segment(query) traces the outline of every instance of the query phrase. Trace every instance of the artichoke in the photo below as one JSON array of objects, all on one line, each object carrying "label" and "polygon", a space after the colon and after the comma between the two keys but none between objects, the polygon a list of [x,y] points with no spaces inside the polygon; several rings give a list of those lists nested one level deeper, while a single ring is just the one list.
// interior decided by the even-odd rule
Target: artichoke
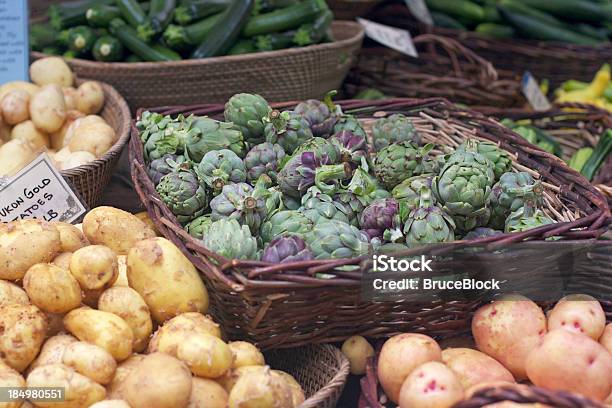
[{"label": "artichoke", "polygon": [[510,214],[506,221],[504,231],[508,233],[523,231],[554,223],[552,219],[545,215],[541,210],[537,209],[535,204],[532,200],[528,200],[523,207],[522,207]]},{"label": "artichoke", "polygon": [[355,135],[365,137],[367,136],[366,132],[357,118],[351,115],[342,115],[338,120],[335,125],[333,129],[333,134],[335,134],[343,131],[347,131]]},{"label": "artichoke", "polygon": [[338,192],[334,193],[332,197],[334,201],[343,204],[346,210],[347,210],[346,214],[349,220],[349,224],[359,227],[359,216],[362,212],[366,206],[366,201],[353,193],[349,191],[340,189]]},{"label": "artichoke", "polygon": [[235,219],[221,219],[212,223],[208,228],[207,232],[202,239],[202,244],[209,250],[230,259],[257,259],[258,253],[257,241],[251,234],[247,225],[240,225]]},{"label": "artichoke", "polygon": [[492,210],[492,214],[489,222],[489,226],[495,229],[503,229],[507,218],[510,214],[523,206],[526,200],[533,200],[537,208],[541,206],[543,201],[543,188],[541,182],[535,181],[529,173],[525,172],[513,173],[515,172],[507,172],[501,176],[500,181],[493,186],[490,198],[490,205]]},{"label": "artichoke", "polygon": [[196,218],[190,222],[185,226],[185,230],[192,236],[198,239],[202,239],[202,237],[206,234],[208,229],[212,223],[211,215],[203,215]]},{"label": "artichoke", "polygon": [[365,136],[355,134],[349,131],[340,131],[332,136],[329,140],[332,144],[336,146],[340,153],[341,161],[350,163],[353,167],[357,167],[361,162],[361,158],[367,158],[367,148]]},{"label": "artichoke", "polygon": [[504,233],[502,231],[496,230],[490,228],[482,227],[478,227],[468,233],[464,236],[463,240],[471,240],[484,238],[491,237],[499,235]]},{"label": "artichoke", "polygon": [[276,238],[269,242],[268,245],[264,248],[261,260],[265,262],[275,263],[286,263],[309,260],[314,258],[313,254],[302,238],[296,235],[287,234]]},{"label": "artichoke", "polygon": [[143,140],[143,151],[145,160],[149,162],[162,157],[167,154],[180,154],[184,152],[184,140],[199,136],[202,131],[190,127],[191,121],[186,119],[181,115],[176,119],[172,119],[168,116],[163,117],[154,123],[149,123],[149,127],[145,128],[141,133],[141,140]]},{"label": "artichoke", "polygon": [[388,189],[392,189],[406,179],[414,176],[432,172],[434,164],[427,154],[433,149],[433,145],[429,144],[421,148],[411,141],[406,141],[392,144],[379,151],[373,161],[374,173],[381,183]]},{"label": "artichoke", "polygon": [[453,215],[452,217],[455,223],[456,230],[464,233],[472,230],[478,227],[482,227],[488,225],[489,223],[492,211],[489,205],[486,205],[485,207],[472,214],[467,216],[461,215]]},{"label": "artichoke", "polygon": [[339,148],[337,145],[326,139],[318,137],[314,137],[299,145],[293,154],[295,155],[306,152],[312,152],[324,162],[324,164],[337,164],[341,162],[341,156]]},{"label": "artichoke", "polygon": [[183,156],[179,156],[174,154],[167,154],[163,156],[150,162],[147,167],[147,172],[152,181],[154,185],[158,184],[162,177],[174,171],[180,167],[189,169],[190,165]]},{"label": "artichoke", "polygon": [[455,224],[452,218],[441,208],[434,204],[431,192],[427,187],[422,187],[420,191],[420,197],[419,206],[415,209],[411,211],[405,223],[403,231],[406,237],[406,244],[411,247],[427,244],[454,241],[455,237],[454,232]]},{"label": "artichoke", "polygon": [[140,119],[136,122],[136,126],[140,133],[140,138],[143,143],[146,143],[151,136],[156,133],[167,128],[172,129],[180,127],[180,116],[176,119],[171,118],[169,115],[165,116],[154,112],[146,111],[142,113]]},{"label": "artichoke", "polygon": [[407,208],[411,210],[418,207],[420,199],[420,192],[422,187],[431,188],[431,184],[433,179],[433,174],[423,174],[421,175],[412,177],[405,180],[393,188],[391,195],[398,201],[406,203]]},{"label": "artichoke", "polygon": [[294,112],[302,116],[307,122],[314,136],[326,138],[330,136],[338,119],[336,106],[333,103],[331,99],[335,92],[330,92],[325,96],[324,101],[321,101],[310,99],[300,103],[295,107]]},{"label": "artichoke", "polygon": [[260,196],[254,195],[254,189],[246,183],[237,183],[224,185],[220,194],[212,199],[210,203],[211,211],[211,217],[213,221],[226,218],[232,219],[236,219],[240,224],[248,226],[253,234],[257,232],[262,222],[266,217],[266,211],[265,200]]},{"label": "artichoke", "polygon": [[315,225],[312,230],[304,235],[304,239],[309,246],[316,259],[343,258],[349,258],[361,256],[367,254],[371,248],[368,242],[368,235],[347,223],[336,220],[327,220]]},{"label": "artichoke", "polygon": [[360,217],[359,225],[362,230],[367,233],[370,239],[377,238],[390,242],[395,242],[404,237],[401,230],[400,204],[395,198],[383,198],[375,201],[365,208]]},{"label": "artichoke", "polygon": [[[493,169],[496,181],[498,181],[503,174],[512,170],[512,162],[508,153],[500,148],[495,144],[490,142],[481,142],[483,141],[477,143],[477,152],[490,160],[493,165]],[[465,143],[456,148],[459,150],[465,150]]]},{"label": "artichoke", "polygon": [[348,214],[350,210],[341,203],[334,201],[330,195],[324,194],[318,187],[314,186],[309,188],[305,195],[302,198],[302,206],[299,211],[302,213],[315,224],[322,221],[333,219],[349,223],[349,219]]},{"label": "artichoke", "polygon": [[369,167],[364,158],[361,164],[354,172],[350,182],[347,187],[346,190],[357,197],[367,206],[375,200],[381,198],[385,198],[390,197],[390,193],[382,188],[379,184],[376,178],[369,174]]},{"label": "artichoke", "polygon": [[407,117],[401,114],[394,114],[388,117],[379,119],[372,125],[372,136],[375,150],[379,151],[388,146],[395,143],[409,141],[413,142],[417,145],[421,143],[421,137],[417,132],[411,120]]},{"label": "artichoke", "polygon": [[272,110],[264,120],[266,122],[264,132],[266,141],[270,143],[281,145],[287,154],[293,154],[296,148],[300,145],[313,137],[313,135],[308,125],[308,123],[303,117],[292,111],[279,112],[278,110]]},{"label": "artichoke", "polygon": [[263,222],[260,231],[260,237],[264,244],[277,237],[288,233],[302,235],[308,232],[313,228],[314,224],[310,219],[300,212],[295,210],[286,210],[275,213]]},{"label": "artichoke", "polygon": [[213,190],[213,194],[218,194],[227,183],[240,183],[245,182],[247,176],[245,166],[242,160],[233,151],[226,149],[221,150],[214,150],[206,153],[196,168],[196,173],[200,182]]},{"label": "artichoke", "polygon": [[226,122],[230,122],[242,133],[245,140],[251,144],[255,144],[263,142],[265,125],[262,119],[267,116],[271,108],[266,100],[259,95],[255,94],[240,93],[232,96],[225,105],[224,116]]},{"label": "artichoke", "polygon": [[169,208],[181,224],[186,223],[202,215],[208,204],[208,197],[204,188],[200,185],[196,176],[192,171],[179,169],[162,177],[156,189],[162,200]]},{"label": "artichoke", "polygon": [[244,160],[244,164],[247,172],[247,180],[253,184],[262,174],[267,174],[274,182],[276,179],[277,173],[280,169],[280,165],[285,155],[284,149],[278,144],[273,144],[268,142],[264,142],[253,147],[247,154]]},{"label": "artichoke", "polygon": [[205,117],[194,118],[192,124],[192,128],[201,130],[199,134],[194,134],[189,137],[184,138],[185,154],[188,158],[197,163],[201,161],[205,154],[211,151],[227,149],[232,151],[241,158],[245,156],[246,152],[246,147],[242,133],[234,128],[232,123],[221,122]]}]

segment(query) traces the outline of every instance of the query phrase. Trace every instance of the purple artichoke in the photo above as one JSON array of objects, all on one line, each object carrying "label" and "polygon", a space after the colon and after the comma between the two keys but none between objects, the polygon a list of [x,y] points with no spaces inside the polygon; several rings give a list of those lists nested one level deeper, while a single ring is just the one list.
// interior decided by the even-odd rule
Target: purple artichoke
[{"label": "purple artichoke", "polygon": [[236,183],[224,185],[220,194],[213,198],[210,203],[212,220],[215,221],[226,218],[235,219],[242,225],[247,225],[250,229],[251,233],[254,234],[258,231],[262,221],[266,218],[266,203],[264,199],[256,194],[253,188],[246,183]]},{"label": "purple artichoke", "polygon": [[302,102],[295,107],[294,111],[304,117],[308,123],[314,136],[322,137],[326,138],[330,136],[338,119],[336,112],[336,108],[331,100],[334,93],[329,93],[323,101],[311,99]]},{"label": "purple artichoke", "polygon": [[285,156],[285,152],[282,145],[266,142],[254,146],[247,154],[244,160],[244,162],[247,172],[247,180],[252,184],[263,174],[267,174],[274,182],[282,160]]},{"label": "purple artichoke", "polygon": [[282,192],[287,195],[298,198],[305,194],[308,188],[316,183],[318,187],[325,191],[334,187],[327,184],[328,181],[336,181],[345,179],[350,176],[350,166],[341,164],[337,165],[328,165],[329,160],[327,155],[318,156],[313,151],[307,151],[295,155],[286,163],[277,176],[277,182]]},{"label": "purple artichoke", "polygon": [[287,111],[281,112],[277,110],[272,110],[264,120],[266,123],[264,131],[266,141],[275,144],[281,145],[287,154],[293,154],[296,148],[314,136],[307,121],[300,115],[292,111]]},{"label": "purple artichoke", "polygon": [[301,237],[294,235],[285,235],[274,239],[265,247],[261,261],[273,263],[286,263],[300,261],[310,260],[314,258],[313,254]]},{"label": "purple artichoke", "polygon": [[401,230],[400,205],[398,201],[392,198],[384,198],[376,200],[364,209],[360,217],[360,227],[371,239],[376,238],[381,238],[386,241],[393,242],[400,240],[403,236]]},{"label": "purple artichoke", "polygon": [[182,168],[189,168],[185,158],[181,156],[173,154],[165,154],[165,155],[157,159],[152,160],[148,165],[147,172],[155,186],[158,184],[162,177],[176,170],[179,166]]},{"label": "purple artichoke", "polygon": [[346,130],[343,130],[333,135],[330,140],[339,150],[341,155],[341,159],[343,162],[347,162],[356,167],[361,163],[362,158],[367,158],[367,154],[366,137],[362,135],[356,134]]}]

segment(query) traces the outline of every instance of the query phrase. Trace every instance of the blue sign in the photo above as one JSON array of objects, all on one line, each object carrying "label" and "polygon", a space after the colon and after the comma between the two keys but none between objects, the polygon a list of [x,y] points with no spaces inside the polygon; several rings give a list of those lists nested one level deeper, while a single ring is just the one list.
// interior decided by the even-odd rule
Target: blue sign
[{"label": "blue sign", "polygon": [[24,81],[28,80],[28,67],[29,63],[28,40],[28,4],[27,0],[0,0],[0,85],[6,82],[18,80]]}]

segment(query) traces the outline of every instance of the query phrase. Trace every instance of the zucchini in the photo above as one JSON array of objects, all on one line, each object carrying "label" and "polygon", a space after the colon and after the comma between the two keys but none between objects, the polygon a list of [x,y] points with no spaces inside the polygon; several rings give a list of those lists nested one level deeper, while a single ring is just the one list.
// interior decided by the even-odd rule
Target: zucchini
[{"label": "zucchini", "polygon": [[141,62],[143,61],[141,58],[134,54],[130,54],[130,55],[126,57],[124,61],[127,62],[133,63],[136,62]]},{"label": "zucchini", "polygon": [[557,141],[550,136],[546,132],[539,128],[534,126],[530,126],[533,130],[537,137],[537,142],[536,144],[544,150],[550,153],[560,157],[562,153],[561,147]]},{"label": "zucchini", "polygon": [[578,33],[589,36],[596,39],[600,40],[602,42],[608,41],[608,30],[605,28],[600,28],[584,23],[577,23],[567,27],[570,29],[574,29]]},{"label": "zucchini", "polygon": [[43,53],[47,55],[60,55],[62,54],[61,50],[57,47],[52,45],[45,47],[40,51]]},{"label": "zucchini", "polygon": [[180,25],[188,25],[201,19],[220,12],[224,10],[228,6],[229,2],[228,0],[194,0],[184,5],[177,7],[174,11],[174,21]]},{"label": "zucchini", "polygon": [[455,29],[462,30],[466,30],[466,27],[461,23],[455,19],[443,13],[437,12],[432,10],[430,13],[435,26]]},{"label": "zucchini", "polygon": [[292,6],[252,17],[247,23],[242,32],[242,37],[250,37],[258,35],[266,34],[298,28],[301,25],[313,21],[320,12],[325,10],[326,6],[323,0],[322,3],[318,0],[306,0]]},{"label": "zucchini", "polygon": [[98,61],[109,62],[113,62],[122,60],[123,56],[124,48],[122,44],[116,37],[108,36],[102,36],[95,42],[93,47],[92,52],[94,59]]},{"label": "zucchini", "polygon": [[[305,46],[320,43],[325,36],[329,29],[333,20],[333,13],[328,9],[320,13],[320,14],[313,23],[303,24],[297,31],[293,37],[293,42],[299,46]],[[289,45],[281,47],[286,49]],[[274,49],[280,49],[279,47]]]},{"label": "zucchini", "polygon": [[239,35],[251,13],[253,8],[253,0],[232,0],[232,2],[212,28],[210,33],[204,41],[191,53],[190,58],[195,59],[223,55],[232,47]]},{"label": "zucchini", "polygon": [[257,50],[253,43],[253,40],[249,39],[239,39],[230,49],[226,55],[237,55],[250,53],[258,51]]},{"label": "zucchini", "polygon": [[497,38],[512,38],[516,32],[512,27],[500,24],[492,23],[480,23],[475,29],[475,31],[485,36]]},{"label": "zucchini", "polygon": [[601,21],[612,21],[612,9],[597,3],[592,2],[585,0],[520,0],[520,2],[531,7],[544,11],[563,19],[581,22],[586,22],[601,23]]},{"label": "zucchini", "polygon": [[576,171],[580,172],[593,152],[593,148],[589,147],[584,147],[577,150],[568,162],[568,166]]},{"label": "zucchini", "polygon": [[490,23],[503,23],[503,19],[502,19],[500,14],[495,5],[486,5],[483,7],[484,13],[484,21]]},{"label": "zucchini", "polygon": [[61,31],[57,34],[57,35],[55,43],[60,47],[65,48],[69,47],[68,46],[69,39],[70,35],[70,29],[66,29]]},{"label": "zucchini", "polygon": [[68,60],[73,59],[78,57],[77,53],[71,50],[66,50],[62,55],[63,58]]},{"label": "zucchini", "polygon": [[44,48],[55,44],[58,34],[56,30],[48,24],[39,24],[32,24],[29,28],[29,41],[31,49],[36,51],[40,51]]},{"label": "zucchini", "polygon": [[455,0],[451,1],[445,0],[426,0],[426,4],[430,9],[441,12],[454,17],[468,21],[477,22],[482,22],[485,18],[485,12],[482,6],[467,0]]},{"label": "zucchini", "polygon": [[223,14],[219,13],[208,17],[198,22],[188,26],[181,26],[170,24],[163,33],[164,42],[171,48],[178,51],[185,50],[202,43],[208,34],[214,26],[220,19]]},{"label": "zucchini", "polygon": [[612,151],[612,129],[608,129],[601,137],[594,149],[593,152],[584,165],[581,170],[581,174],[585,176],[589,181],[592,180],[596,173]]},{"label": "zucchini", "polygon": [[104,5],[97,5],[90,8],[86,10],[86,17],[88,24],[92,27],[104,28],[108,26],[112,20],[112,19],[120,17],[121,13],[117,7],[108,6]]},{"label": "zucchini", "polygon": [[265,13],[297,4],[299,0],[255,0],[253,15],[258,15],[262,13]]},{"label": "zucchini", "polygon": [[120,40],[124,47],[125,47],[145,61],[152,61],[154,62],[180,60],[180,56],[171,50],[157,47],[157,48],[152,47],[144,42],[138,37],[135,29],[128,25],[122,19],[115,19],[111,21],[109,28],[112,34]]},{"label": "zucchini", "polygon": [[85,26],[79,26],[71,28],[68,40],[68,48],[78,54],[82,55],[90,52],[96,40],[96,35],[93,29],[89,27]]},{"label": "zucchini", "polygon": [[256,36],[253,39],[254,44],[257,51],[272,51],[291,47],[294,43],[294,38],[296,34],[295,29],[290,31],[282,32]]},{"label": "zucchini", "polygon": [[174,10],[176,6],[176,0],[151,0],[148,15],[148,17],[144,23],[138,25],[137,30],[139,37],[145,41],[150,42],[153,37],[162,32],[169,24],[172,20]]},{"label": "zucchini", "polygon": [[141,24],[144,24],[146,20],[146,16],[144,11],[141,5],[135,0],[115,0],[118,8],[123,18],[128,24],[134,28]]},{"label": "zucchini", "polygon": [[78,25],[82,25],[87,23],[85,14],[87,9],[97,4],[112,4],[113,0],[83,0],[85,1],[68,2],[57,4],[52,4],[49,8],[47,13],[49,17],[51,26],[57,30],[61,30]]},{"label": "zucchini", "polygon": [[566,28],[563,22],[551,15],[547,13],[534,8],[528,6],[522,3],[521,4],[521,0],[500,0],[499,5],[506,9],[508,11],[532,17],[536,19],[540,20],[544,23],[562,28]]}]

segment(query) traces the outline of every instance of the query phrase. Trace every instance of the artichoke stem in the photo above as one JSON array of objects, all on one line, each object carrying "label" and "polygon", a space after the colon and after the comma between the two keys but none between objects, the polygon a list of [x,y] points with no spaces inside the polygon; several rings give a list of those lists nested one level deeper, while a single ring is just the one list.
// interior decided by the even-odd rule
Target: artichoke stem
[{"label": "artichoke stem", "polygon": [[225,184],[224,180],[220,178],[218,178],[213,181],[213,189],[218,191],[222,190]]},{"label": "artichoke stem", "polygon": [[257,204],[257,200],[253,197],[246,197],[244,201],[244,207],[247,209],[251,209],[255,208]]}]

